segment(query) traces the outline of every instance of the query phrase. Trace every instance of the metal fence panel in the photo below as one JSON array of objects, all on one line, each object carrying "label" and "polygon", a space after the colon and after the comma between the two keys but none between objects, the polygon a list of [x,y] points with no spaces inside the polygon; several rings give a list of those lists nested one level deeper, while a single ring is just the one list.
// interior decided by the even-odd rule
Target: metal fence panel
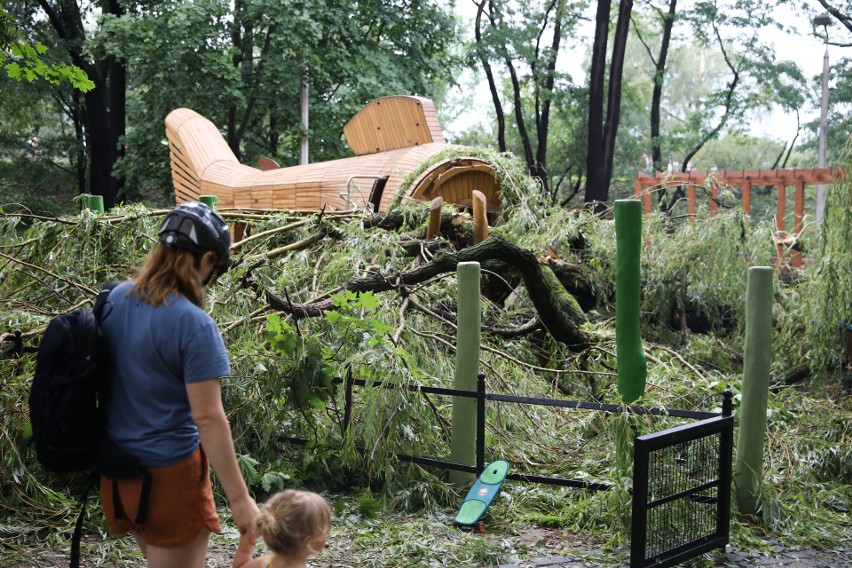
[{"label": "metal fence panel", "polygon": [[635,438],[634,449],[634,474],[631,546],[631,568],[670,566],[727,544],[729,535],[733,421],[729,414]]}]

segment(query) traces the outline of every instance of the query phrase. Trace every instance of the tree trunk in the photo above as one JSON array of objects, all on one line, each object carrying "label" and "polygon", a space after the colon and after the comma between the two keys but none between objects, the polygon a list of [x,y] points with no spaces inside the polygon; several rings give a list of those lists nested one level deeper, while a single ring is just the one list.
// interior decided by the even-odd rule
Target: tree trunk
[{"label": "tree trunk", "polygon": [[[105,209],[114,206],[121,183],[112,176],[112,171],[119,154],[119,142],[124,133],[125,119],[126,68],[123,61],[110,57],[104,60],[91,62],[84,57],[83,50],[86,37],[81,13],[76,0],[58,0],[54,5],[47,0],[37,0],[60,39],[64,41],[72,62],[84,70],[95,84],[95,88],[84,94],[85,107],[84,126],[89,158],[89,193],[103,196]],[[123,11],[118,0],[106,0],[102,7],[105,13],[121,16]]]},{"label": "tree trunk", "polygon": [[677,0],[670,0],[668,13],[663,18],[663,31],[659,55],[655,63],[655,71],[650,118],[652,157],[655,171],[662,171],[664,167],[662,163],[662,153],[660,137],[660,111],[664,79],[667,61],[667,57],[675,15]]},{"label": "tree trunk", "polygon": [[488,58],[485,53],[485,47],[482,40],[482,18],[485,8],[486,0],[481,0],[477,5],[477,13],[475,21],[475,38],[477,46],[477,53],[486,75],[495,111],[498,131],[497,135],[498,149],[501,153],[506,152],[505,125],[505,118],[495,78]]},{"label": "tree trunk", "polygon": [[[596,209],[601,210],[600,204],[609,200],[609,186],[612,174],[615,142],[619,125],[622,73],[631,12],[633,4],[632,0],[620,0],[610,67],[609,87],[606,99],[604,97],[604,79],[606,68],[606,56],[611,0],[599,0],[598,5],[590,75],[587,168],[587,183],[584,201],[588,203],[597,203]],[[603,111],[605,100],[607,105],[607,114],[604,118]]]},{"label": "tree trunk", "polygon": [[[381,292],[399,289],[420,284],[442,274],[455,272],[458,263],[476,261],[491,270],[503,271],[507,265],[520,274],[541,322],[554,339],[563,343],[574,351],[584,350],[588,344],[588,339],[580,326],[588,320],[575,299],[564,287],[551,269],[541,264],[532,252],[518,247],[498,237],[491,237],[481,243],[458,251],[444,252],[429,262],[395,274],[370,274],[353,278],[345,287],[347,290]],[[333,307],[332,301],[327,299],[311,304],[290,304],[271,292],[252,283],[249,278],[248,284],[254,286],[274,309],[291,313],[298,317],[318,316]]]},{"label": "tree trunk", "polygon": [[611,4],[611,0],[598,0],[594,41],[591,62],[589,88],[588,133],[587,150],[586,189],[584,199],[585,203],[604,202],[608,200],[608,187],[604,185],[603,142],[603,134],[604,82],[606,66],[607,45],[609,33],[609,19]]},{"label": "tree trunk", "polygon": [[607,115],[604,130],[604,146],[603,157],[604,177],[603,182],[608,200],[609,185],[611,181],[614,158],[614,151],[620,119],[620,107],[623,67],[629,30],[630,16],[634,0],[621,0],[619,4],[619,11],[614,38],[613,49],[610,67],[610,72]]}]

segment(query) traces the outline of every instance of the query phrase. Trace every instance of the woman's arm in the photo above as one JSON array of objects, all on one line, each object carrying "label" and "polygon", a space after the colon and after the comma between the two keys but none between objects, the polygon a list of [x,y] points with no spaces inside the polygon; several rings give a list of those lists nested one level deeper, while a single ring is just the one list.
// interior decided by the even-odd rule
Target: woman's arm
[{"label": "woman's arm", "polygon": [[247,533],[255,539],[255,520],[260,511],[250,495],[237,463],[230,426],[223,407],[220,388],[218,380],[210,380],[186,384],[186,388],[193,417],[198,428],[203,448],[223,488],[230,505],[233,518],[242,535]]}]

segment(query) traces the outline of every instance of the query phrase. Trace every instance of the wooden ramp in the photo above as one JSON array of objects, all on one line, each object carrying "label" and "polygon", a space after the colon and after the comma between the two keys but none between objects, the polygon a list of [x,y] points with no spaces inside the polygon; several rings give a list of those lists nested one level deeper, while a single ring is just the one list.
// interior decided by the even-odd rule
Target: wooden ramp
[{"label": "wooden ramp", "polygon": [[[376,99],[358,112],[343,129],[355,157],[277,169],[259,169],[239,163],[215,125],[194,111],[184,108],[173,110],[165,120],[170,152],[172,176],[177,203],[196,199],[201,195],[217,195],[220,208],[242,208],[299,210],[344,209],[370,206],[377,212],[387,211],[406,178],[435,156],[451,147],[444,140],[433,103],[427,99],[405,96]],[[460,206],[471,205],[472,191],[477,190],[485,195],[489,212],[497,212],[500,206],[496,170],[484,160],[470,157],[439,161],[424,169],[406,191],[406,197],[427,202],[437,197]]]}]

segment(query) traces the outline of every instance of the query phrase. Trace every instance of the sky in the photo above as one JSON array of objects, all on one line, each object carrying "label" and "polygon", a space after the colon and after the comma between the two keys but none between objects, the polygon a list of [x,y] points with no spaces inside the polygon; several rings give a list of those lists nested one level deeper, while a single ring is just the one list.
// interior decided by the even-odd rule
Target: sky
[{"label": "sky", "polygon": [[[797,63],[808,78],[821,74],[826,47],[823,39],[812,36],[810,22],[802,20],[802,16],[794,14],[788,6],[776,10],[778,22],[799,30],[800,35],[796,36],[784,34],[778,30],[767,31],[765,38],[775,44],[777,60],[791,60]],[[785,113],[778,109],[753,117],[750,125],[754,135],[770,137],[782,141],[790,141],[796,133],[796,113]],[[470,81],[470,75],[465,75],[462,79],[458,92],[450,94],[459,97],[473,95],[474,108],[491,108],[490,94],[485,83],[474,86]],[[484,114],[472,110],[445,125],[449,137],[484,119]],[[456,9],[460,16],[470,22],[469,29],[471,29],[476,7],[471,0],[456,0]],[[829,56],[831,63],[835,62],[842,56],[852,56],[852,48],[841,48],[829,45]],[[800,110],[800,119],[803,124],[819,118],[819,106]],[[581,34],[587,38],[578,42],[590,46],[594,27],[592,21]],[[584,76],[579,68],[580,62],[576,62],[576,69],[569,69],[576,78]],[[834,33],[839,34],[839,23],[829,27],[829,38]],[[816,0],[811,0],[812,8],[817,11],[822,10]]]}]

